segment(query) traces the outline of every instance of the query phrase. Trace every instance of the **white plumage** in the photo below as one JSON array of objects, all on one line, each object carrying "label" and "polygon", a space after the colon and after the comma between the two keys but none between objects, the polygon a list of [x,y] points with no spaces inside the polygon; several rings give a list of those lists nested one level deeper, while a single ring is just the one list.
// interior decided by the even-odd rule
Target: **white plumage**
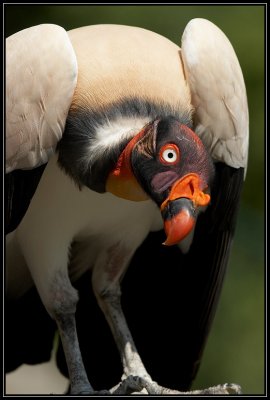
[{"label": "white plumage", "polygon": [[237,168],[241,167],[246,168],[247,164],[249,131],[249,120],[246,90],[241,68],[232,46],[223,32],[211,22],[203,19],[194,19],[187,24],[183,34],[181,49],[187,77],[192,95],[192,103],[196,111],[196,120],[198,124],[196,131],[204,140],[214,159],[218,161],[222,161],[231,166]]},{"label": "white plumage", "polygon": [[47,162],[55,150],[57,143],[61,138],[77,80],[77,60],[66,31],[59,26],[46,24],[28,28],[9,37],[6,42],[6,172],[10,172],[15,169],[30,169]]}]

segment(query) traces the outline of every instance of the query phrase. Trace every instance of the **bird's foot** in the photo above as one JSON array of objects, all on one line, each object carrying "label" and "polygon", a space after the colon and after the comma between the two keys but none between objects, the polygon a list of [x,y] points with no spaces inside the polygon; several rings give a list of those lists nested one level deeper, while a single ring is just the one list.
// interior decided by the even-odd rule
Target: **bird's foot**
[{"label": "bird's foot", "polygon": [[206,389],[184,392],[172,389],[166,388],[157,384],[157,383],[148,378],[146,379],[142,377],[130,375],[126,378],[118,385],[110,390],[110,394],[119,395],[133,394],[144,393],[154,395],[171,395],[180,394],[190,395],[225,394],[225,395],[232,394],[242,394],[241,387],[236,384],[224,384],[211,387]]}]

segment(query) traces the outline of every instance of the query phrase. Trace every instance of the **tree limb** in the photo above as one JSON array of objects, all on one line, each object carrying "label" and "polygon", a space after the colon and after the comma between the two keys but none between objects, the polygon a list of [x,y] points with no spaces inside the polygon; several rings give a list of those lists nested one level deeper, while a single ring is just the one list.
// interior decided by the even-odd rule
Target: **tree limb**
[{"label": "tree limb", "polygon": [[175,395],[175,394],[186,395],[204,395],[208,394],[212,395],[217,394],[242,394],[241,387],[236,384],[227,384],[229,383],[222,384],[205,389],[185,392],[175,390],[163,387],[159,385],[155,382],[150,381],[150,382],[143,378],[135,376],[129,376],[118,385],[109,390],[109,394],[117,395],[132,394],[143,394],[141,393],[152,394],[166,395],[170,394]]}]

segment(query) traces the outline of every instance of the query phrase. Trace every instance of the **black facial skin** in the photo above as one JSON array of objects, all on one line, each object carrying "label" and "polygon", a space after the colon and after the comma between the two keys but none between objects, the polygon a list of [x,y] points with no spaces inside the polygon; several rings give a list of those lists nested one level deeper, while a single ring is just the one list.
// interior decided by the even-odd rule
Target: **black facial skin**
[{"label": "black facial skin", "polygon": [[[168,197],[171,188],[174,183],[182,177],[189,173],[194,173],[200,176],[203,187],[202,190],[211,185],[214,175],[214,166],[211,157],[198,137],[183,125],[174,117],[168,117],[160,120],[156,120],[147,127],[145,135],[134,147],[131,158],[131,163],[134,174],[147,194],[160,206],[163,201]],[[180,155],[179,161],[175,164],[164,165],[159,157],[160,149],[167,144],[173,144],[178,147]]]}]

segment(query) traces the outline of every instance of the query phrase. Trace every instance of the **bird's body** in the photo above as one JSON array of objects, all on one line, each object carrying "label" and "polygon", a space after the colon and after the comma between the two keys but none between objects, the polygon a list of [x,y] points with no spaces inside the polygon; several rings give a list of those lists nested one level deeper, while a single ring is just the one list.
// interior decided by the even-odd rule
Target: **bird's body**
[{"label": "bird's body", "polygon": [[[16,131],[24,138],[25,134],[37,135],[29,157],[29,168],[39,165],[57,145],[57,153],[50,158],[28,209],[18,227],[7,238],[7,294],[12,298],[20,298],[34,284],[45,307],[57,324],[61,337],[68,367],[72,393],[94,393],[83,364],[76,331],[75,313],[78,295],[72,284],[91,269],[93,291],[111,329],[120,353],[125,379],[134,374],[147,383],[149,393],[158,393],[158,388],[144,367],[134,343],[120,305],[120,283],[133,257],[150,233],[161,230],[163,222],[167,238],[164,245],[177,244],[183,253],[191,252],[182,263],[190,263],[191,271],[197,271],[197,262],[205,271],[205,283],[198,290],[198,307],[191,302],[194,310],[200,309],[194,331],[200,331],[201,336],[198,340],[193,362],[197,362],[216,304],[227,261],[235,224],[235,218],[247,155],[248,115],[244,83],[238,61],[228,40],[212,23],[202,20],[193,20],[185,30],[182,49],[164,37],[141,28],[112,25],[101,25],[79,28],[69,32],[70,77],[76,75],[76,87],[70,101],[61,107],[61,115],[68,113],[62,138],[51,143],[45,150],[40,148],[43,119],[48,126],[60,125],[57,111],[52,113],[41,95],[41,123],[24,122],[28,115],[19,110],[14,130],[14,106],[9,107],[6,115],[10,122],[7,133],[12,155],[8,162],[7,170],[27,164],[28,153],[24,151],[21,139],[16,149]],[[209,75],[205,55],[204,46],[198,38],[202,28],[207,42],[209,49],[213,51],[213,36],[222,45],[209,54]],[[231,71],[221,65],[217,69],[218,55],[222,55],[224,49]],[[11,61],[8,88],[15,81]],[[16,40],[12,37],[10,52],[16,52]],[[11,96],[11,106],[17,100]],[[50,128],[44,137],[50,136]]]}]

